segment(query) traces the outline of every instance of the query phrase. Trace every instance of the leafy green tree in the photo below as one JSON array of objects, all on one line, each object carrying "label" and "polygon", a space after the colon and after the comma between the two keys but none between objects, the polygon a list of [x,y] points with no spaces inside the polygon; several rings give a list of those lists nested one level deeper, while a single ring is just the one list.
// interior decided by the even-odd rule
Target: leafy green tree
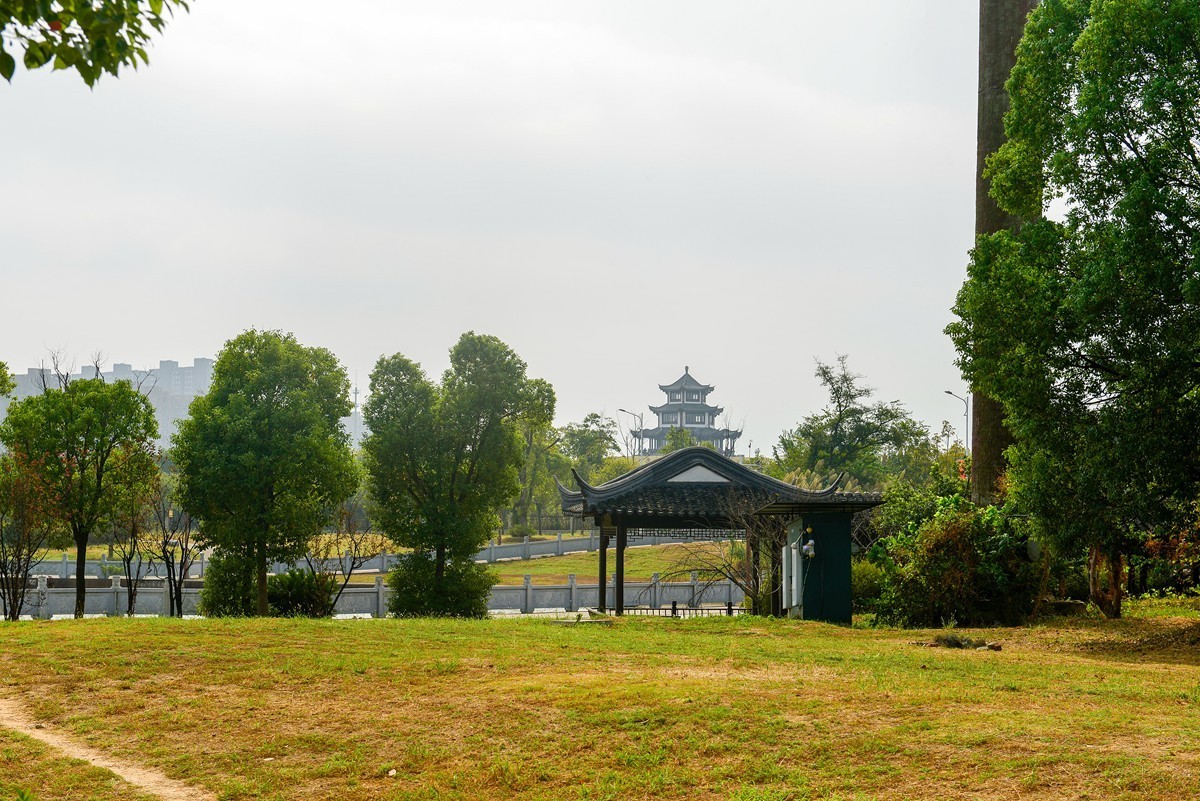
[{"label": "leafy green tree", "polygon": [[0,360],[0,398],[3,398],[11,394],[15,388],[15,382],[6,363]]},{"label": "leafy green tree", "polygon": [[664,443],[659,452],[662,454],[667,454],[685,448],[700,445],[705,445],[712,447],[711,443],[702,443],[697,440],[689,429],[681,427],[672,427],[666,434],[664,438]]},{"label": "leafy green tree", "polygon": [[54,70],[75,69],[89,87],[105,72],[116,76],[121,67],[149,63],[147,51],[152,32],[161,32],[167,22],[163,12],[172,13],[175,8],[188,9],[187,0],[54,0],[0,0],[0,76],[10,82],[16,70],[16,59],[12,53],[23,53],[22,60],[26,69],[35,69],[52,62]]},{"label": "leafy green tree", "polygon": [[401,546],[414,551],[405,573],[414,579],[397,586],[398,595],[433,592],[434,597],[455,600],[443,608],[411,606],[435,614],[475,614],[481,606],[465,600],[461,587],[486,588],[489,582],[476,580],[473,556],[488,540],[497,523],[496,510],[507,506],[519,492],[518,472],[524,457],[520,432],[522,423],[552,417],[551,395],[545,383],[527,378],[525,363],[498,338],[467,332],[450,351],[450,365],[439,384],[429,379],[418,364],[399,354],[380,359],[371,375],[371,393],[363,412],[370,432],[363,445],[377,522]]},{"label": "leafy green tree", "polygon": [[581,423],[570,423],[560,430],[560,447],[563,454],[571,461],[571,465],[585,481],[591,481],[591,477],[600,467],[605,459],[617,453],[620,447],[616,438],[617,428],[616,421],[593,412],[586,415]]},{"label": "leafy green tree", "polygon": [[617,455],[606,457],[603,461],[586,480],[593,485],[599,485],[620,477],[638,467],[636,460],[631,457]]},{"label": "leafy green tree", "polygon": [[356,490],[355,466],[341,419],[351,412],[348,377],[334,355],[326,349],[302,346],[291,333],[250,330],[227,342],[215,361],[210,392],[195,399],[173,438],[172,458],[179,472],[179,497],[184,508],[199,521],[203,541],[234,557],[239,564],[250,565],[255,574],[257,614],[268,615],[267,565],[272,561],[291,561],[301,557],[311,536],[325,528],[340,503]]},{"label": "leafy green tree", "polygon": [[76,548],[76,618],[84,615],[86,551],[91,536],[113,513],[115,504],[126,492],[153,479],[157,472],[154,443],[157,436],[157,425],[150,402],[127,381],[105,382],[99,378],[73,381],[11,404],[6,418],[0,425],[0,442],[29,465],[38,465],[40,479],[44,484],[57,519],[70,531]]},{"label": "leafy green tree", "polygon": [[[1195,121],[1200,117],[1200,6],[1189,0],[1047,0],[1031,15],[1010,81],[1011,109],[1006,119],[1007,142],[989,162],[993,196],[1007,212],[1028,221],[1018,229],[980,237],[955,308],[960,320],[948,328],[971,384],[1001,401],[1016,439],[1011,484],[1061,546],[1088,549],[1094,600],[1107,615],[1119,615],[1124,553],[1149,531],[1177,526],[1200,492],[1200,392],[1200,283],[1194,264],[1200,249],[1200,153]],[[1038,219],[1055,199],[1066,211],[1056,219]]]},{"label": "leafy green tree", "polygon": [[551,455],[558,444],[559,436],[551,424],[556,401],[554,390],[546,381],[534,380],[531,384],[531,392],[542,395],[531,406],[544,412],[517,421],[523,456],[518,472],[519,491],[512,507],[512,523],[517,526],[529,526],[531,512],[553,487],[553,477],[550,470]]},{"label": "leafy green tree", "polygon": [[913,419],[899,402],[869,402],[874,390],[861,384],[862,375],[849,372],[846,356],[839,356],[836,366],[817,361],[816,376],[828,392],[828,403],[820,413],[806,417],[793,429],[782,434],[773,450],[776,464],[773,472],[805,485],[828,483],[844,472],[860,486],[871,489],[880,488],[894,478],[923,481],[937,452],[927,427]]},{"label": "leafy green tree", "polygon": [[27,464],[19,453],[0,454],[0,604],[4,619],[18,621],[28,592],[31,569],[41,556],[54,519],[52,500],[41,477],[40,465]]}]

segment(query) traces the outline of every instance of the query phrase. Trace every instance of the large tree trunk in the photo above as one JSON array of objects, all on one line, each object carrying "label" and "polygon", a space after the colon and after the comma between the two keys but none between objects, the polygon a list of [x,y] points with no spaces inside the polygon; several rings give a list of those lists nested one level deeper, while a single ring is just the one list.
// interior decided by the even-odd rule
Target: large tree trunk
[{"label": "large tree trunk", "polygon": [[77,551],[76,558],[76,576],[75,581],[76,587],[74,617],[79,620],[84,616],[86,593],[85,579],[87,555],[87,548],[88,540],[87,536],[76,533],[74,537]]},{"label": "large tree trunk", "polygon": [[257,605],[256,612],[258,616],[266,617],[269,613],[267,579],[267,570],[266,549],[265,541],[259,543],[256,550]]},{"label": "large tree trunk", "polygon": [[[1015,227],[1019,221],[1002,210],[989,194],[990,183],[983,176],[986,158],[997,150],[1004,141],[1003,118],[1009,107],[1009,100],[1005,85],[1015,61],[1015,50],[1023,32],[1026,19],[1039,0],[981,0],[980,9],[976,189],[976,237]],[[975,503],[986,504],[997,500],[998,482],[1005,469],[1004,450],[1013,443],[1012,435],[1004,424],[1003,411],[997,400],[973,391],[971,495]]]},{"label": "large tree trunk", "polygon": [[[1087,562],[1090,600],[1096,605],[1105,617],[1111,619],[1120,618],[1122,611],[1124,562],[1121,554],[1114,550],[1106,552],[1098,546],[1090,546]],[[1107,572],[1107,583],[1104,582],[1102,572]]]}]

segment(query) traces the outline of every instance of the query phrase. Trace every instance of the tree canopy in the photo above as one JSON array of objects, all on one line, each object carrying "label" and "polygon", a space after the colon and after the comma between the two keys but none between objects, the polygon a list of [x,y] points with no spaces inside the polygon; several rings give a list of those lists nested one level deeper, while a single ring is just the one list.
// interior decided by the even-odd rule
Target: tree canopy
[{"label": "tree canopy", "polygon": [[[478,589],[487,583],[475,581],[473,555],[486,543],[498,522],[496,511],[511,502],[519,491],[518,470],[524,460],[521,424],[548,422],[553,413],[553,394],[546,382],[526,377],[526,363],[496,337],[467,332],[450,351],[450,365],[439,384],[429,379],[419,365],[401,354],[380,358],[371,376],[371,394],[364,408],[364,419],[370,431],[363,444],[377,523],[400,545],[414,550],[404,567],[411,589],[434,599],[445,599],[447,606],[404,607],[401,611],[415,613],[478,614]],[[464,595],[458,590],[466,584],[475,589]],[[407,597],[406,587],[397,587],[399,597]]]},{"label": "tree canopy", "polygon": [[585,481],[590,481],[595,472],[599,470],[606,458],[617,453],[620,448],[616,438],[617,426],[615,420],[594,412],[586,415],[581,422],[565,425],[560,432],[560,448],[564,455],[571,460],[572,465]]},{"label": "tree canopy", "polygon": [[845,355],[838,357],[836,365],[818,361],[815,374],[828,393],[828,403],[819,413],[807,416],[794,428],[781,434],[773,451],[775,459],[774,472],[805,486],[829,485],[843,471],[859,486],[879,489],[891,478],[905,477],[915,481],[924,480],[936,451],[927,428],[912,418],[899,402],[869,401],[875,390],[862,384],[863,376],[849,371]]},{"label": "tree canopy", "polygon": [[1196,134],[1200,112],[1200,5],[1188,0],[1044,0],[1030,18],[1009,83],[1012,105],[1005,122],[1008,140],[988,163],[994,197],[1011,213],[1028,220],[1018,229],[980,237],[955,310],[960,319],[948,328],[969,381],[1001,401],[1016,437],[1012,483],[1045,524],[1045,534],[1068,546],[1087,545],[1092,549],[1093,581],[1102,565],[1111,579],[1107,598],[1093,596],[1109,614],[1119,614],[1121,555],[1141,532],[1180,526],[1197,499],[1200,457],[1193,445],[1200,433],[1200,237],[1200,153]]},{"label": "tree canopy", "polygon": [[254,567],[257,580],[257,613],[268,613],[266,571],[270,561],[290,561],[302,556],[310,537],[330,521],[338,505],[356,490],[356,469],[341,420],[351,412],[347,374],[329,350],[301,345],[291,333],[250,330],[227,342],[215,361],[210,392],[195,399],[173,439],[172,457],[179,473],[179,497],[184,508],[200,521],[202,540]]},{"label": "tree canopy", "polygon": [[28,69],[35,69],[51,63],[54,70],[74,69],[89,87],[104,73],[117,76],[121,67],[149,63],[147,50],[152,34],[164,30],[167,15],[177,8],[188,10],[188,0],[58,0],[52,3],[45,0],[0,0],[0,76],[11,82],[17,63],[14,53],[20,54],[23,65]]},{"label": "tree canopy", "polygon": [[[43,484],[55,517],[71,533],[77,550],[77,576],[83,576],[88,542],[98,525],[113,513],[114,505],[129,492],[152,480],[157,472],[154,443],[157,436],[157,424],[149,400],[125,380],[108,383],[98,378],[68,381],[62,386],[12,403],[0,428],[0,442],[24,464],[37,467],[38,480]],[[83,581],[77,582],[75,616],[80,617],[84,614],[85,590]]]},{"label": "tree canopy", "polygon": [[14,380],[6,363],[0,360],[0,398],[10,395],[15,388]]}]

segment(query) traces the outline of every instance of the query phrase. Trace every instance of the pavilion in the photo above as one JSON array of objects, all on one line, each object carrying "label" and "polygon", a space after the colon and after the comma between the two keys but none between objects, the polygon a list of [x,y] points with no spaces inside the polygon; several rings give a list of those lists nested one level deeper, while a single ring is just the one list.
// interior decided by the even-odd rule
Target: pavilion
[{"label": "pavilion", "polygon": [[624,559],[629,539],[652,535],[694,540],[744,538],[756,568],[763,550],[767,551],[772,614],[783,614],[838,623],[851,622],[850,571],[851,549],[851,520],[854,514],[883,503],[879,493],[838,492],[839,481],[819,492],[806,491],[749,468],[706,447],[685,448],[642,465],[620,477],[594,488],[573,472],[578,491],[558,485],[564,513],[578,517],[592,517],[600,529],[599,608],[606,610],[607,548],[615,542],[614,613],[624,614]]}]

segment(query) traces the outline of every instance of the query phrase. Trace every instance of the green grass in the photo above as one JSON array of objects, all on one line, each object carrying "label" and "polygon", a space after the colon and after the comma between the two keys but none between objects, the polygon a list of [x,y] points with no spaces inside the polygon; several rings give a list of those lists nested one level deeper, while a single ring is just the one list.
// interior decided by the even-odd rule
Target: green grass
[{"label": "green grass", "polygon": [[153,801],[154,797],[140,793],[108,771],[58,754],[51,748],[22,734],[0,727],[0,799],[7,801],[18,798],[20,791],[30,792],[37,801]]},{"label": "green grass", "polygon": [[[624,619],[612,627],[564,626],[542,621],[97,620],[0,625],[0,691],[93,746],[205,787],[224,799],[624,798],[729,798],[752,799],[1010,797],[1190,798],[1200,782],[1200,624],[1195,616],[1133,616],[1118,622],[1078,620],[1011,630],[969,630],[970,636],[1002,642],[1001,652],[923,648],[912,644],[939,632],[876,630],[750,618]],[[4,780],[35,781],[18,758]]]},{"label": "green grass", "polygon": [[[566,584],[568,574],[575,574],[579,582],[595,584],[598,578],[599,552],[591,552],[494,563],[492,567],[498,575],[499,584],[522,584],[524,575],[529,574],[535,584]],[[626,550],[625,573],[627,581],[649,581],[655,572],[665,577],[669,574],[700,568],[691,556],[695,549],[707,547],[699,544],[663,544],[664,545],[630,547]],[[610,549],[607,556],[607,572],[611,575],[615,570],[615,551]],[[678,576],[673,580],[688,580],[685,576]]]}]

